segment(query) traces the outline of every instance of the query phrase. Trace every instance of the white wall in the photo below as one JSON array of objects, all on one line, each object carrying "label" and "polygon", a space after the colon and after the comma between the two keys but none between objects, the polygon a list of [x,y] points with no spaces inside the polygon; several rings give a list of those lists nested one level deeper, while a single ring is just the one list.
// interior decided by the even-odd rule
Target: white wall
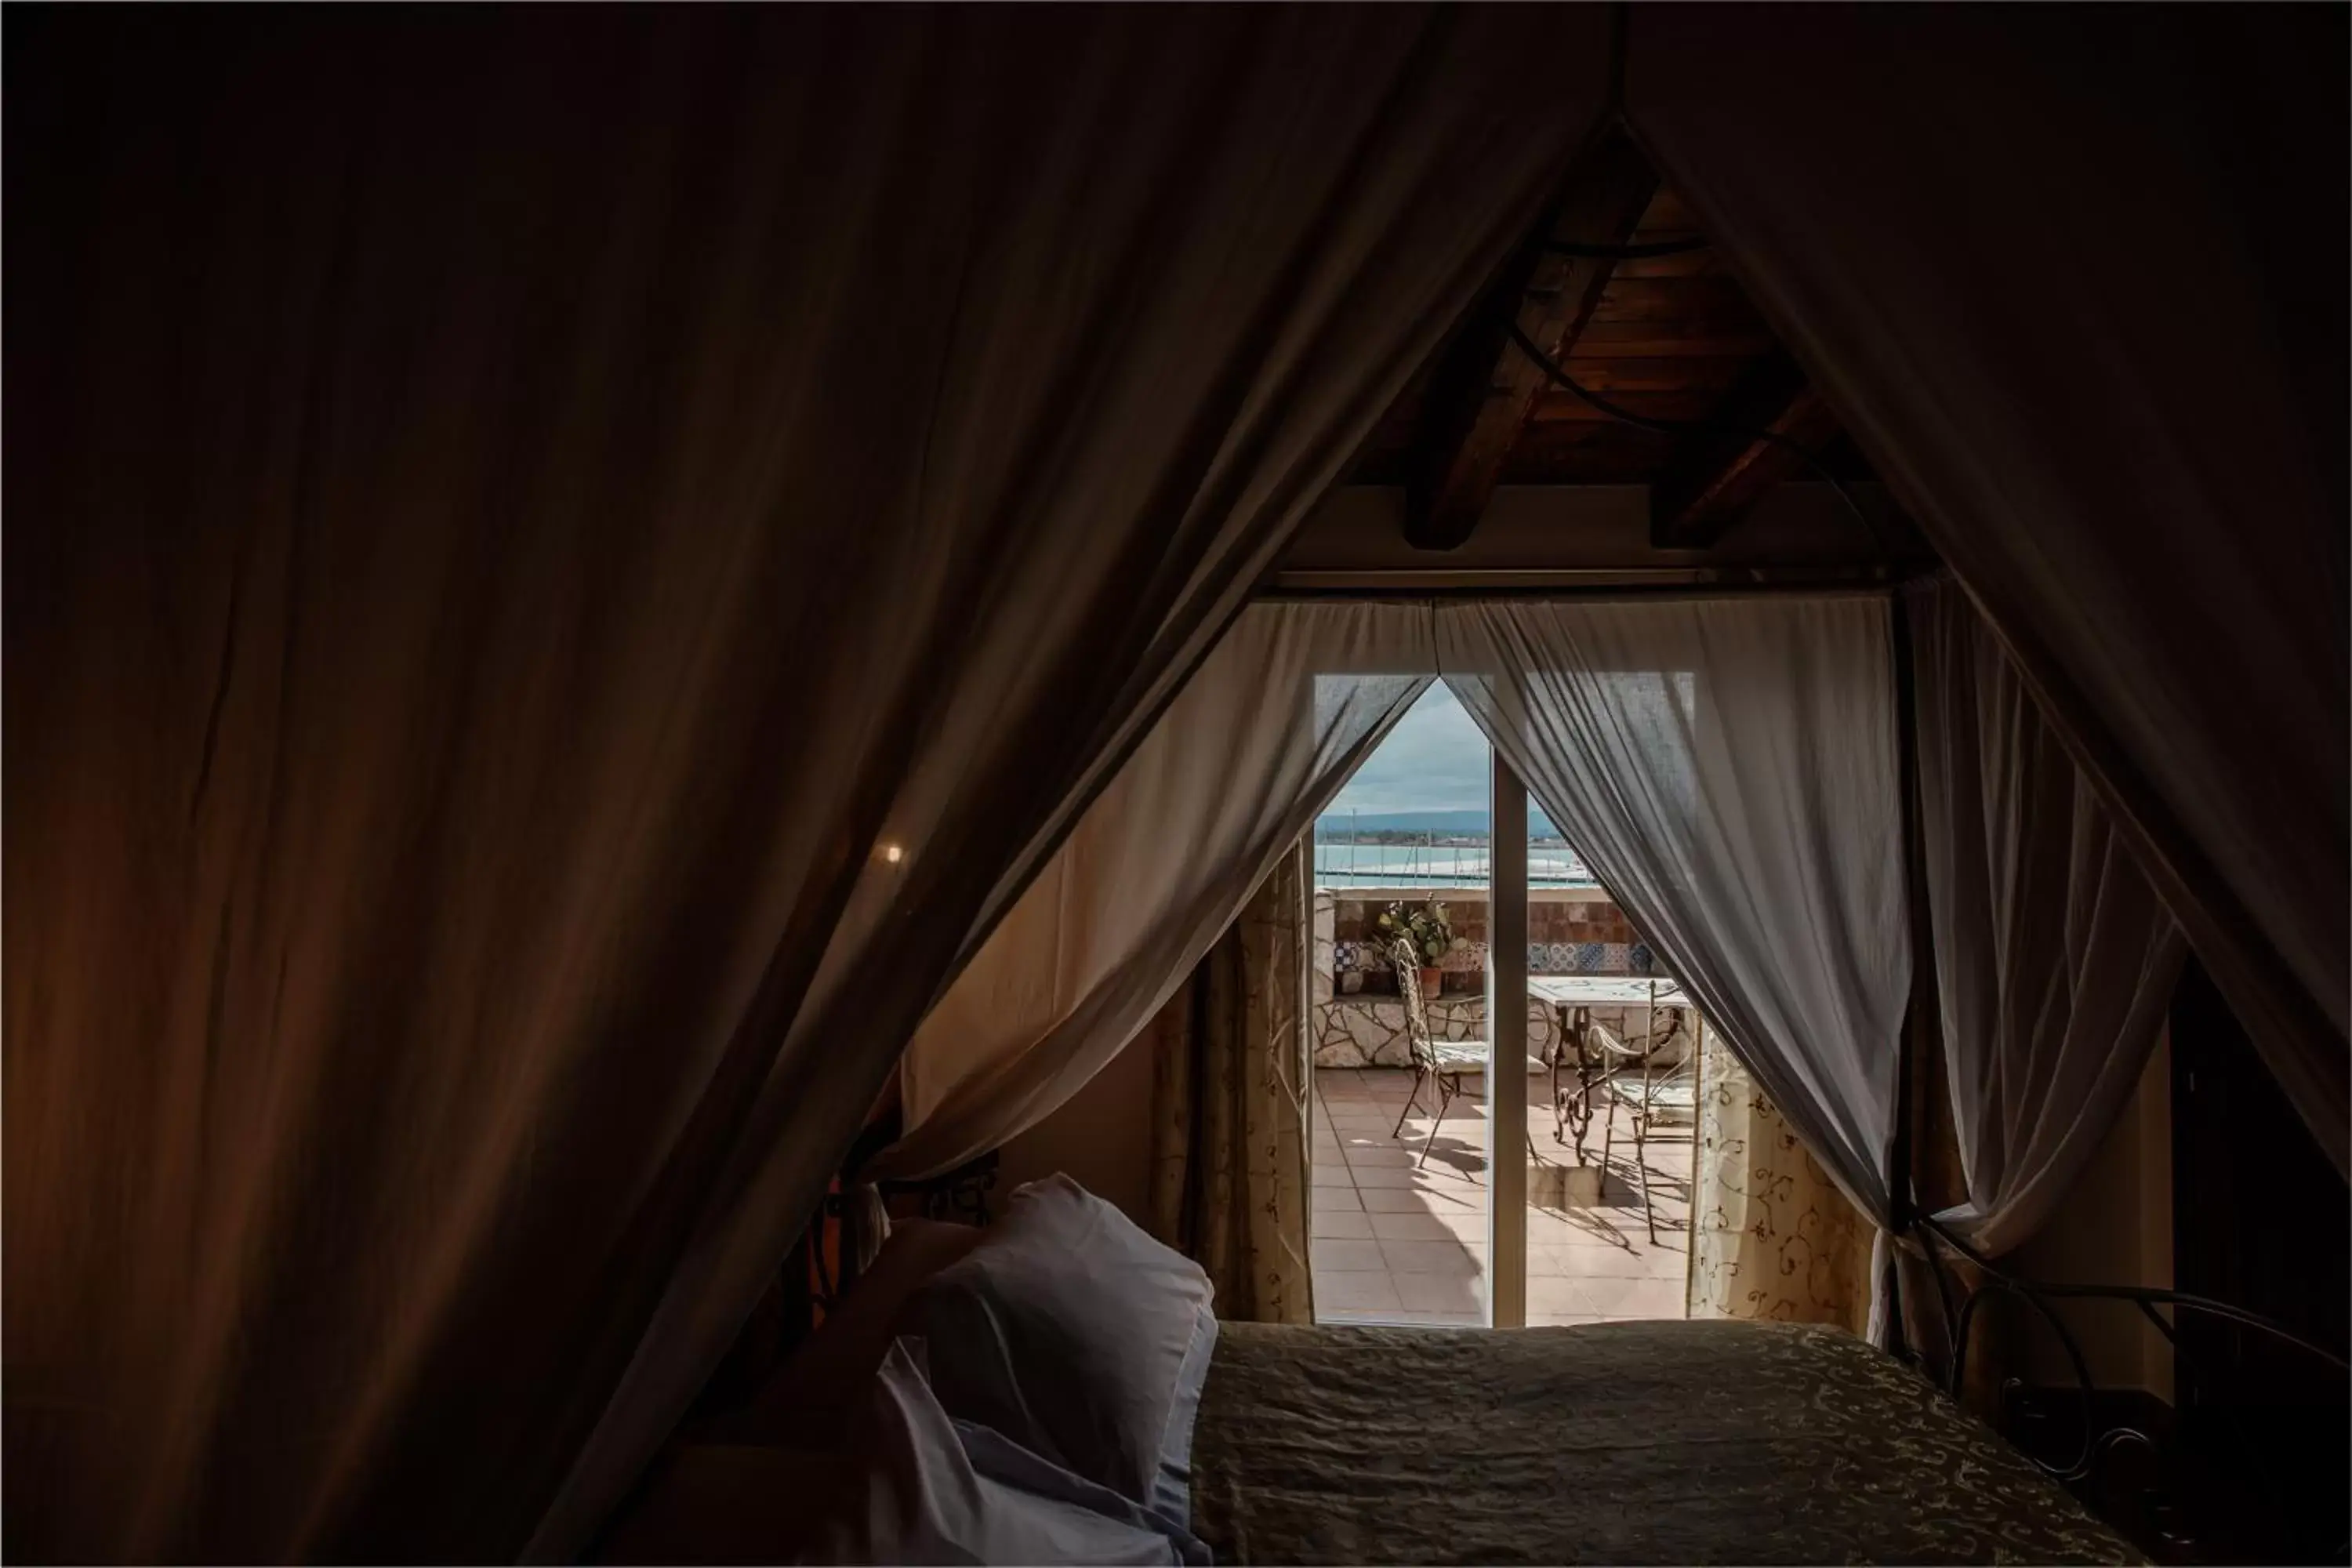
[{"label": "white wall", "polygon": [[1020,1184],[1061,1172],[1114,1205],[1140,1225],[1147,1224],[1150,1173],[1152,1066],[1147,1029],[1059,1110],[1004,1146],[992,1205],[1001,1212],[1003,1195]]}]

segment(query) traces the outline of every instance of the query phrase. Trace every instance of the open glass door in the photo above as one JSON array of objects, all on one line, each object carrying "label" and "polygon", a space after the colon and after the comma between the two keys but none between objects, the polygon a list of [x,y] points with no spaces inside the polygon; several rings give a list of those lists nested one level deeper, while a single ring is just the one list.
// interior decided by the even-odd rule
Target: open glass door
[{"label": "open glass door", "polygon": [[1698,1077],[1706,1028],[1697,1009],[1559,829],[1529,801],[1526,836],[1527,1011],[1530,1054],[1541,1066],[1531,1083],[1525,1230],[1527,1244],[1526,1322],[1536,1326],[1685,1316]]},{"label": "open glass door", "polygon": [[1517,1203],[1497,1209],[1485,1080],[1487,997],[1483,968],[1489,943],[1488,744],[1443,683],[1433,684],[1354,777],[1316,826],[1315,933],[1309,994],[1313,1050],[1311,1256],[1318,1321],[1481,1326],[1494,1316],[1492,1216],[1499,1211],[1517,1222]]}]

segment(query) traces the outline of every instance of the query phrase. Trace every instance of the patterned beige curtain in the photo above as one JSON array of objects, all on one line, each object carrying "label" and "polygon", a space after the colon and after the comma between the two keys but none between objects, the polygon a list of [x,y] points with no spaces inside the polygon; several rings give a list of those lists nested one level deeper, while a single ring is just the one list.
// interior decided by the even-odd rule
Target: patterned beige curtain
[{"label": "patterned beige curtain", "polygon": [[1831,1323],[1862,1334],[1869,1318],[1872,1227],[1830,1179],[1762,1089],[1710,1029],[1702,1052],[1688,1305],[1692,1318],[1738,1318]]},{"label": "patterned beige curtain", "polygon": [[1156,1237],[1201,1263],[1215,1286],[1216,1312],[1224,1319],[1311,1324],[1306,1109],[1310,1080],[1302,1001],[1307,918],[1304,850],[1295,846],[1266,877],[1236,920],[1148,1028],[1154,1061],[1154,1134],[1151,1227]]}]

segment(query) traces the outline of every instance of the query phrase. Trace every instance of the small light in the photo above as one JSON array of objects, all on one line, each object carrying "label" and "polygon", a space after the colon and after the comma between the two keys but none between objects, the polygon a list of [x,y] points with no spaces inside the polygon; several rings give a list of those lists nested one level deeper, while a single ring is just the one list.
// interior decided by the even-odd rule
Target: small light
[{"label": "small light", "polygon": [[887,863],[895,865],[900,862],[903,851],[898,845],[889,844],[883,847],[883,858]]}]

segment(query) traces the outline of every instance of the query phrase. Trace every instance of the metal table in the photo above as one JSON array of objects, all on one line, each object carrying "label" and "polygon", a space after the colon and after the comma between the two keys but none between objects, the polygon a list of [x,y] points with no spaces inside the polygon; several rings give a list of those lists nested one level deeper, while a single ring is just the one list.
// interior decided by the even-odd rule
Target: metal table
[{"label": "metal table", "polygon": [[[1655,1014],[1662,1007],[1680,1010],[1693,1020],[1692,1050],[1698,1048],[1699,1012],[1675,981],[1666,976],[1565,975],[1528,977],[1528,994],[1549,1005],[1556,1012],[1557,1041],[1549,1054],[1557,1142],[1572,1142],[1580,1164],[1587,1163],[1584,1141],[1593,1111],[1596,1090],[1610,1070],[1646,1056],[1654,1034]],[[1644,1009],[1643,1050],[1625,1052],[1616,1059],[1591,1043],[1589,1011],[1595,1005],[1639,1005]],[[1571,1047],[1575,1053],[1573,1082],[1564,1086],[1561,1073]]]}]

